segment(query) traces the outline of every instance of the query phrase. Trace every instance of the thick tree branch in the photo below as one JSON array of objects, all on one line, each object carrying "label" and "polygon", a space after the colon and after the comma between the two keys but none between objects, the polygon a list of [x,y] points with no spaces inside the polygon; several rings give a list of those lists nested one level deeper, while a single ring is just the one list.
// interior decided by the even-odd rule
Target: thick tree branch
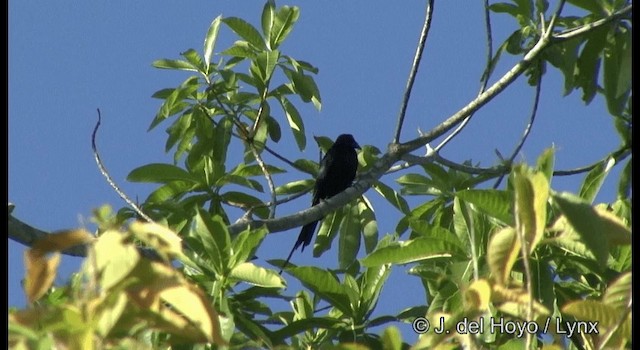
[{"label": "thick tree branch", "polygon": [[[49,235],[50,233],[37,229],[15,218],[12,214],[8,214],[8,232],[9,238],[20,243],[30,247],[39,239]],[[79,245],[60,252],[63,254],[78,257],[82,257],[86,256],[87,250],[85,245]]]}]

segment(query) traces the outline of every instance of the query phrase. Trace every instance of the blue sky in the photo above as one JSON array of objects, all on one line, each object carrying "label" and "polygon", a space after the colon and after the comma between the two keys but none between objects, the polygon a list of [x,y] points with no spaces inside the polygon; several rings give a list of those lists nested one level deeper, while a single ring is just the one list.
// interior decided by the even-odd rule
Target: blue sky
[{"label": "blue sky", "polygon": [[[190,47],[202,52],[202,43],[210,22],[218,15],[241,17],[259,26],[262,1],[115,1],[95,2],[9,1],[9,201],[15,204],[14,216],[45,231],[82,227],[93,228],[89,220],[92,210],[106,203],[118,209],[124,205],[98,172],[91,152],[90,135],[96,120],[96,107],[102,110],[103,122],[97,140],[103,161],[114,179],[133,198],[143,200],[154,186],[124,181],[128,173],[137,166],[156,162],[172,163],[172,154],[164,154],[165,124],[146,132],[161,102],[150,97],[157,90],[178,85],[189,75],[153,68],[150,63],[159,58],[176,58]],[[374,145],[383,150],[392,138],[401,99],[424,15],[424,1],[386,2],[333,2],[297,1],[302,15],[282,49],[285,54],[310,62],[321,70],[316,78],[322,97],[322,111],[298,102],[309,138],[305,152],[299,152],[283,122],[283,139],[273,147],[288,157],[317,159],[319,153],[311,135],[335,136],[351,132],[361,145]],[[432,26],[403,129],[403,141],[415,137],[419,129],[425,132],[461,108],[476,95],[485,61],[484,27],[481,1],[454,0],[436,3]],[[618,140],[605,105],[599,96],[586,108],[577,91],[563,98],[563,77],[551,66],[547,69],[536,123],[529,140],[517,158],[532,164],[543,150],[555,144],[557,169],[569,169],[595,162],[617,146]],[[470,159],[487,167],[496,163],[495,148],[506,156],[513,150],[526,124],[533,99],[534,90],[521,79],[477,113],[467,128],[440,153],[448,159],[460,162]],[[408,267],[396,266],[380,300],[378,312],[394,314],[409,306],[424,303],[421,283],[405,274]],[[9,240],[9,306],[25,306],[25,300],[20,285],[23,272],[23,246]],[[259,262],[286,257],[298,233],[294,230],[268,236],[258,253]],[[366,194],[373,202],[378,216],[380,235],[392,232],[399,217],[373,190]],[[493,13],[494,49],[516,28],[512,18]],[[293,263],[332,267],[337,264],[335,251],[314,259],[309,251],[293,255]],[[555,178],[551,186],[556,190],[578,191],[583,175],[569,178]],[[614,201],[618,169],[611,173],[598,201]],[[57,283],[64,283],[68,274],[78,268],[80,259],[65,257]],[[306,208],[311,199],[306,196],[278,211],[279,216]],[[230,30],[221,26],[217,50],[228,47],[236,38]],[[495,70],[492,83],[516,61],[505,55],[502,64]],[[407,341],[416,340],[408,325],[399,325]],[[307,178],[294,171],[281,181]],[[290,281],[287,292],[293,295],[300,286]],[[382,178],[388,184],[393,184],[397,174]],[[413,205],[427,198],[410,198]]]}]

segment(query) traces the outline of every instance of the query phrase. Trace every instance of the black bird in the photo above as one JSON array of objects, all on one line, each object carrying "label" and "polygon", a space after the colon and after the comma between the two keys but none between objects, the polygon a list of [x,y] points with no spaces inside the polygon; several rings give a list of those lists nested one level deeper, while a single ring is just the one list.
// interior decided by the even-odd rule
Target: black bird
[{"label": "black bird", "polygon": [[[355,177],[358,164],[356,149],[360,149],[360,147],[351,134],[341,134],[320,162],[320,166],[315,185],[312,202],[312,206],[316,205],[322,200],[327,199],[341,192],[350,187]],[[287,265],[295,250],[302,245],[301,252],[310,243],[316,228],[318,221],[314,221],[303,226],[297,240],[280,271],[280,274]]]}]

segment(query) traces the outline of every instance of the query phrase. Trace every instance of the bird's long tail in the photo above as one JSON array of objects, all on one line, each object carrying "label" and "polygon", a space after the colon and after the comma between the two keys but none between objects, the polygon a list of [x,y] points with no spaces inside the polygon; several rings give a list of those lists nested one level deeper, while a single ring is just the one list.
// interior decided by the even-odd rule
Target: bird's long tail
[{"label": "bird's long tail", "polygon": [[303,226],[297,240],[289,254],[279,273],[281,274],[288,264],[295,250],[302,245],[302,252],[306,246],[310,244],[316,228],[318,221],[313,221]]}]

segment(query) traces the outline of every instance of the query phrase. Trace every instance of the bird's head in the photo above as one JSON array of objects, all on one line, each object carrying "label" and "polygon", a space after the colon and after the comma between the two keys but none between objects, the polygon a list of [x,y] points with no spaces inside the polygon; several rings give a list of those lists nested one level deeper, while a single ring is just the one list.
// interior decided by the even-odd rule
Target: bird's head
[{"label": "bird's head", "polygon": [[355,141],[354,137],[350,134],[343,134],[339,135],[335,142],[336,145],[348,146],[353,148],[356,149],[361,149],[360,145]]}]

